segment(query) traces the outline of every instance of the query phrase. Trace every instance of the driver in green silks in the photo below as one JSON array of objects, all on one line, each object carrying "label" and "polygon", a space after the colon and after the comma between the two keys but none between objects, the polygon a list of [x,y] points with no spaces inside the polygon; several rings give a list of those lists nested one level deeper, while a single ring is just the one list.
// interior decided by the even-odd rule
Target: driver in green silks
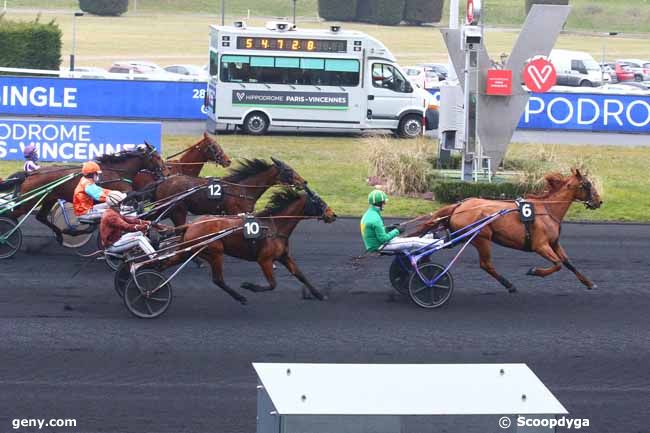
[{"label": "driver in green silks", "polygon": [[404,228],[397,226],[393,226],[385,227],[381,213],[385,204],[388,200],[388,196],[382,190],[374,190],[368,195],[369,208],[363,216],[360,223],[361,234],[367,252],[413,250],[429,245],[438,241],[429,237],[410,237],[402,238],[398,236],[404,232]]}]

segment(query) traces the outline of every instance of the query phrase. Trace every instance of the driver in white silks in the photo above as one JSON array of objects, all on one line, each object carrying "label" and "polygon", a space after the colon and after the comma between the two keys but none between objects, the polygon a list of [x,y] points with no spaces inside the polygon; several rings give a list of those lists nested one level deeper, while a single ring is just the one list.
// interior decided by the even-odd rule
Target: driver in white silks
[{"label": "driver in white silks", "polygon": [[381,190],[373,190],[368,197],[368,201],[370,206],[361,219],[360,227],[363,240],[367,252],[386,252],[411,251],[437,243],[443,242],[442,240],[434,239],[431,234],[424,237],[399,237],[405,230],[399,226],[395,226],[385,227],[381,213],[385,204],[388,200],[388,196]]},{"label": "driver in white silks", "polygon": [[122,253],[138,247],[152,259],[155,255],[155,251],[148,238],[143,234],[150,228],[151,222],[123,215],[119,212],[122,201],[126,198],[126,194],[118,191],[111,191],[106,198],[106,202],[108,209],[103,213],[100,224],[100,233],[102,244],[107,251],[113,253]]}]

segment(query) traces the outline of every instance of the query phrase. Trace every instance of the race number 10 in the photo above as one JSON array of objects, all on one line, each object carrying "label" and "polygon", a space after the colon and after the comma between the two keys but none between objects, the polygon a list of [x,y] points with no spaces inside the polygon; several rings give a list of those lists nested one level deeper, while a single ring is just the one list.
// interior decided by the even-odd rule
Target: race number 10
[{"label": "race number 10", "polygon": [[244,221],[244,239],[257,239],[261,237],[262,232],[261,227],[259,223],[256,219],[250,217],[246,217]]}]

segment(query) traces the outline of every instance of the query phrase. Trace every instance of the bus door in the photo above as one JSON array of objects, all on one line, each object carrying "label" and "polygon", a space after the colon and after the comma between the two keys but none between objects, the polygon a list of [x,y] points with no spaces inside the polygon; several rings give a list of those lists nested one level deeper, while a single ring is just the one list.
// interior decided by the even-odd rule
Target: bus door
[{"label": "bus door", "polygon": [[415,102],[415,94],[413,88],[409,82],[394,64],[380,62],[372,62],[370,69],[370,84],[368,87],[368,107],[367,114],[368,122],[375,127],[381,127],[391,129],[396,128],[399,120],[398,115],[405,107],[412,106]]}]

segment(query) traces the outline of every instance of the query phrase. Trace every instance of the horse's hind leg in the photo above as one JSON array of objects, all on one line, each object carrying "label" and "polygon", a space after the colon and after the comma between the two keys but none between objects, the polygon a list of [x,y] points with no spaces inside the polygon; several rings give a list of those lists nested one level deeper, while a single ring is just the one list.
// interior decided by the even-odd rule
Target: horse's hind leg
[{"label": "horse's hind leg", "polygon": [[212,278],[213,282],[232,297],[243,305],[247,305],[247,298],[246,298],[230,287],[225,282],[223,272],[223,261],[224,257],[221,252],[210,251],[206,254],[200,255],[211,263]]},{"label": "horse's hind leg", "polygon": [[582,283],[589,289],[595,289],[598,287],[575,268],[575,267],[570,261],[565,251],[558,241],[554,249],[560,259],[566,268],[573,272],[579,280]]},{"label": "horse's hind leg", "polygon": [[[293,275],[300,281],[304,284],[302,291],[303,299],[311,299],[311,296],[315,297],[320,300],[327,300],[326,296],[324,295],[310,283],[298,267],[294,260],[287,254],[278,259],[289,271]],[[305,286],[309,291],[310,292],[305,291]]]},{"label": "horse's hind leg", "polygon": [[62,232],[59,228],[52,224],[48,220],[48,216],[53,207],[55,203],[54,201],[47,200],[42,203],[39,211],[36,215],[36,219],[43,224],[50,228],[54,232],[58,242],[61,243],[62,241]]},{"label": "horse's hind leg", "polygon": [[274,290],[277,285],[273,272],[273,262],[272,258],[265,258],[258,261],[258,263],[262,270],[266,279],[268,280],[269,286],[262,286],[247,282],[242,283],[241,286],[244,289],[249,290],[255,292],[263,292],[270,291]]},{"label": "horse's hind leg", "polygon": [[534,251],[538,254],[553,263],[553,266],[546,268],[538,268],[534,267],[529,270],[527,274],[534,276],[545,277],[557,272],[560,270],[562,265],[561,260],[552,247],[548,243]]},{"label": "horse's hind leg", "polygon": [[497,272],[492,262],[490,241],[487,239],[481,238],[477,238],[472,242],[479,254],[480,267],[498,281],[511,293],[513,293],[517,291],[516,287],[508,280]]}]

